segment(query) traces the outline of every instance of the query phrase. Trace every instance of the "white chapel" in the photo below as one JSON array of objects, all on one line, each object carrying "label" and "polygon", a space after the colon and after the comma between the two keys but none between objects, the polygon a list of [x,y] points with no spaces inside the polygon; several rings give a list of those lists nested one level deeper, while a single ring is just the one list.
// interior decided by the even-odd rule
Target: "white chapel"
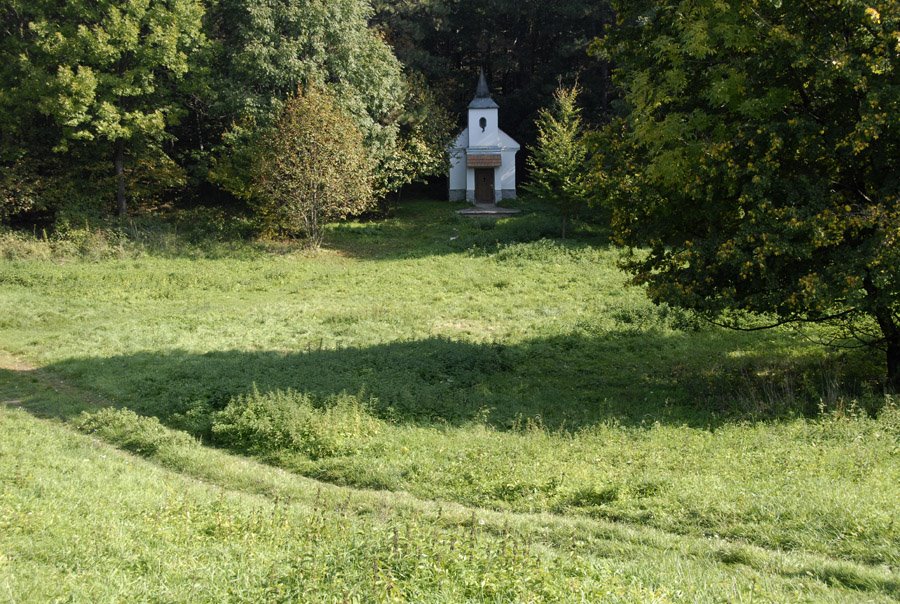
[{"label": "white chapel", "polygon": [[451,164],[449,179],[450,201],[466,200],[476,204],[493,204],[499,201],[516,197],[516,155],[520,148],[519,144],[499,128],[499,107],[492,97],[483,71],[480,75],[475,97],[468,107],[468,127],[458,137],[450,150]]}]

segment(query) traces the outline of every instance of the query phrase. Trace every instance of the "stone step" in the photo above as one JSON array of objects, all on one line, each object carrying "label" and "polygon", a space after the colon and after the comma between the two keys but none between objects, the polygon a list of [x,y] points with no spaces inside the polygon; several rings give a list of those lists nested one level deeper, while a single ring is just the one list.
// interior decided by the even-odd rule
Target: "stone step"
[{"label": "stone step", "polygon": [[520,214],[521,210],[500,207],[494,204],[477,204],[472,207],[459,210],[457,213],[464,216],[510,216]]}]

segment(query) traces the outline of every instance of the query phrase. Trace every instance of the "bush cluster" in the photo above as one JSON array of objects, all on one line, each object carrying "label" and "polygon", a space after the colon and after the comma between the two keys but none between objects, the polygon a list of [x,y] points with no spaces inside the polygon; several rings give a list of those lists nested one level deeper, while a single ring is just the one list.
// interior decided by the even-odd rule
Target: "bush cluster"
[{"label": "bush cluster", "polygon": [[215,442],[233,449],[263,456],[280,453],[300,453],[314,459],[353,454],[367,447],[371,438],[380,432],[382,423],[370,413],[368,405],[358,397],[345,394],[332,397],[318,407],[309,395],[290,390],[262,393],[255,387],[251,393],[234,398],[225,408],[213,416],[212,431]]}]

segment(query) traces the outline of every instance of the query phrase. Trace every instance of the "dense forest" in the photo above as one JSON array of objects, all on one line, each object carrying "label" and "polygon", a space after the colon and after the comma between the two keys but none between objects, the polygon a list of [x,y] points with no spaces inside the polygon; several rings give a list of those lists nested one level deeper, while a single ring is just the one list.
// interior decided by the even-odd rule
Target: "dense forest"
[{"label": "dense forest", "polygon": [[607,63],[589,57],[588,48],[612,15],[606,3],[489,1],[377,2],[373,6],[366,0],[204,0],[68,2],[5,0],[0,5],[2,29],[0,77],[0,162],[2,166],[0,219],[21,224],[152,209],[173,201],[241,207],[253,199],[253,159],[263,147],[284,101],[302,86],[326,85],[362,134],[372,167],[374,198],[383,198],[410,183],[444,175],[444,148],[460,122],[480,68],[486,69],[502,107],[505,126],[529,144],[534,138],[533,120],[560,82],[582,81],[591,118],[602,120],[610,100]]}]

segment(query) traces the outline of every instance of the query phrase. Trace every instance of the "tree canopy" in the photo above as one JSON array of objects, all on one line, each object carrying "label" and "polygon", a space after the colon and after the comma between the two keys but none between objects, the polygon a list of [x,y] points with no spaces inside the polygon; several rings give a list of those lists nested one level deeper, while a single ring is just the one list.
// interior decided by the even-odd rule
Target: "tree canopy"
[{"label": "tree canopy", "polygon": [[890,385],[900,387],[900,178],[900,6],[891,0],[803,3],[754,0],[743,2],[650,0],[614,3],[619,23],[598,51],[617,66],[615,79],[622,92],[625,112],[606,130],[604,178],[620,242],[649,248],[649,254],[634,256],[628,267],[653,298],[718,316],[725,312],[767,313],[777,321],[837,321],[868,344],[886,350]]},{"label": "tree canopy", "polygon": [[[4,67],[3,98],[4,130],[22,133],[15,125],[18,117],[26,124],[41,117],[50,123],[52,152],[66,152],[73,145],[101,145],[107,150],[110,163],[114,160],[119,183],[118,206],[120,214],[125,212],[124,162],[126,149],[138,154],[147,149],[159,149],[167,134],[167,128],[183,114],[173,96],[174,82],[184,77],[189,68],[189,56],[203,44],[201,25],[204,8],[200,0],[170,0],[164,3],[145,0],[74,2],[29,1],[7,0],[4,7],[6,39],[3,45],[3,57],[11,62]],[[16,153],[7,147],[7,154]]]},{"label": "tree canopy", "polygon": [[546,2],[539,1],[379,0],[137,0],[117,2],[0,0],[0,125],[3,135],[0,145],[0,192],[5,220],[46,208],[49,216],[81,212],[83,204],[105,212],[117,187],[120,212],[127,196],[136,202],[164,198],[245,206],[253,194],[252,159],[258,136],[274,123],[284,102],[301,85],[327,86],[361,132],[373,164],[375,195],[382,198],[410,183],[446,173],[446,149],[470,96],[475,74],[484,66],[498,92],[504,126],[526,145],[535,140],[534,118],[550,101],[559,80],[583,82],[586,122],[604,122],[611,96],[607,63],[591,59],[586,52],[592,38],[602,34],[613,18],[605,0]]},{"label": "tree canopy", "polygon": [[0,141],[0,196],[6,217],[36,209],[42,203],[54,212],[73,204],[72,188],[84,188],[82,197],[112,197],[113,162],[118,181],[118,208],[124,214],[126,194],[134,197],[142,183],[160,179],[194,188],[180,193],[199,197],[216,188],[244,200],[253,194],[252,159],[258,136],[273,124],[285,100],[300,85],[327,86],[363,134],[366,148],[373,162],[376,193],[382,196],[411,182],[444,171],[446,144],[451,130],[449,116],[420,76],[405,70],[379,32],[368,26],[373,10],[368,0],[130,0],[123,2],[74,0],[67,2],[0,0],[0,26],[5,35],[0,43],[0,125],[3,135]]},{"label": "tree canopy", "polygon": [[455,112],[462,113],[470,100],[479,69],[483,68],[490,81],[496,99],[501,106],[501,126],[528,145],[535,140],[534,121],[540,109],[550,104],[560,79],[571,84],[578,78],[584,87],[582,103],[591,121],[604,121],[611,97],[607,63],[591,59],[586,53],[591,41],[602,34],[613,18],[607,0],[560,0],[552,3],[540,0],[376,0],[374,25],[381,30],[401,61],[410,68],[422,73],[430,84]]},{"label": "tree canopy", "polygon": [[407,91],[401,66],[389,47],[368,29],[369,4],[360,0],[337,0],[325,2],[318,0],[220,0],[210,11],[208,22],[209,37],[216,41],[206,109],[212,121],[223,128],[223,143],[216,152],[218,163],[212,177],[232,193],[246,195],[252,192],[249,170],[254,136],[272,124],[286,98],[295,92],[298,85],[327,85],[332,88],[339,103],[355,120],[377,165],[385,161],[398,146],[397,118],[402,112]]}]

